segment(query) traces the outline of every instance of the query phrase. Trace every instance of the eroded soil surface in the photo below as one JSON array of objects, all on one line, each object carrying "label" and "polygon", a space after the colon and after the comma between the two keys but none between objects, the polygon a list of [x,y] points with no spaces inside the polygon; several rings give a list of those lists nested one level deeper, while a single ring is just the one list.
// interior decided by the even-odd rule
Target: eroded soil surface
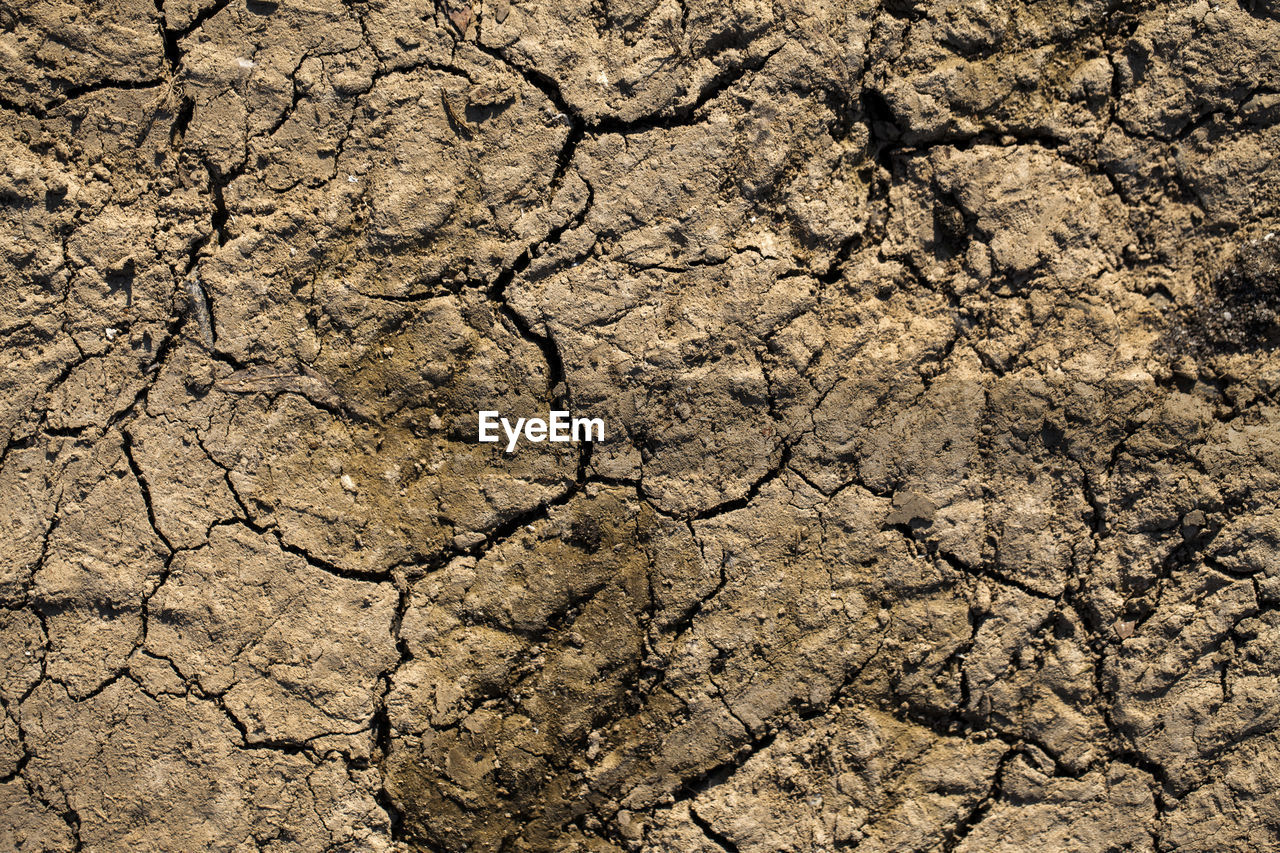
[{"label": "eroded soil surface", "polygon": [[[1280,8],[1274,0],[1168,3],[1109,0],[556,0],[310,0],[29,0],[0,8],[0,849],[20,851],[688,851],[1280,851],[1280,123]],[[479,409],[526,417],[556,408],[606,418],[604,442],[523,445],[513,454],[475,440]]]}]

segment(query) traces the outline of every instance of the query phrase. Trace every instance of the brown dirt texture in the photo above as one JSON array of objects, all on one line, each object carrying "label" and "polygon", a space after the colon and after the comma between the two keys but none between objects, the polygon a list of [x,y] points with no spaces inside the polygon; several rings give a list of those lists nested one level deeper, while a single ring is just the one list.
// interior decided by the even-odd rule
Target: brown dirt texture
[{"label": "brown dirt texture", "polygon": [[[1280,6],[1277,0],[557,0],[9,0],[0,9],[0,851],[492,853],[1050,853],[1280,851]],[[605,421],[603,441],[504,445],[477,441],[479,411],[526,418],[557,410]]]}]

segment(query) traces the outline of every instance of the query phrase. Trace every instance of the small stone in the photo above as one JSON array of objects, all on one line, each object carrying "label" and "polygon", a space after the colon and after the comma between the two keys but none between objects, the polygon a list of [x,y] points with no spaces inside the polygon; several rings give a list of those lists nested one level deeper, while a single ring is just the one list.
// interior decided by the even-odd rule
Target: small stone
[{"label": "small stone", "polygon": [[1197,509],[1186,514],[1183,518],[1181,524],[1181,534],[1185,542],[1192,542],[1199,538],[1200,535],[1207,523],[1207,519],[1203,511]]}]

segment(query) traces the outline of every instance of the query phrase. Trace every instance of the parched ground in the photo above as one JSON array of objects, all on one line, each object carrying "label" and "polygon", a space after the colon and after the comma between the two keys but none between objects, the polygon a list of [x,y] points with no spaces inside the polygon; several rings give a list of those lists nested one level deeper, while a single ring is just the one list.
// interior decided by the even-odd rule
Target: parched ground
[{"label": "parched ground", "polygon": [[[1280,8],[1275,0],[1164,3],[1111,0],[593,0],[215,0],[20,0],[0,7],[0,851],[489,851],[507,853],[773,853],[777,851],[1280,851]],[[530,417],[554,408],[606,418],[607,439],[592,445],[525,444],[512,454],[474,440],[479,409]]]}]

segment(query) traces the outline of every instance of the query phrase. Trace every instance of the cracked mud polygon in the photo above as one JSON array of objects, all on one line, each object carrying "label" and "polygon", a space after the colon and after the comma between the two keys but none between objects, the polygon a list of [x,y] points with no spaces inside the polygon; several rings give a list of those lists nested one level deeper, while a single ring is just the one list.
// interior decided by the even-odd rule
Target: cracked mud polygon
[{"label": "cracked mud polygon", "polygon": [[[1169,3],[1108,0],[779,0],[346,0],[18,0],[0,13],[0,851],[489,851],[493,853],[771,853],[775,851],[1280,851],[1280,8],[1274,0]],[[502,445],[476,440],[482,410],[524,419],[561,411],[605,421],[603,441]]]}]

